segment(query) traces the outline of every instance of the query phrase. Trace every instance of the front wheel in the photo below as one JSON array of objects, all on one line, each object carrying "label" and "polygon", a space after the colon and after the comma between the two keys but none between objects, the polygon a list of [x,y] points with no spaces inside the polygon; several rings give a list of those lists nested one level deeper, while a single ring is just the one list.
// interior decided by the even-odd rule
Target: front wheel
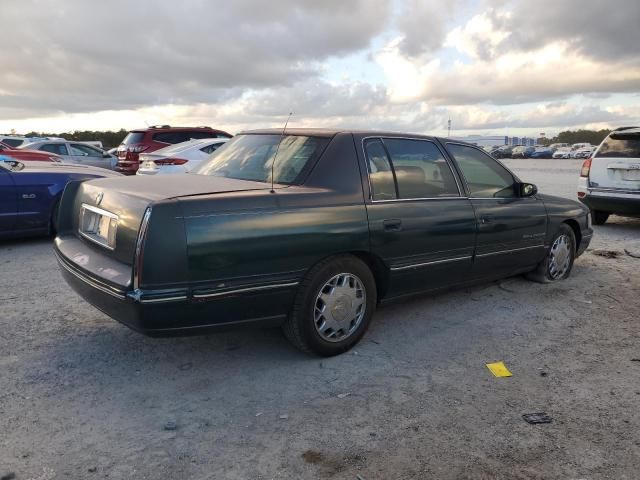
[{"label": "front wheel", "polygon": [[283,328],[285,334],[291,343],[301,350],[323,356],[333,356],[347,351],[357,343],[367,330],[377,304],[377,291],[374,277],[370,269],[363,261],[351,255],[341,255],[323,260],[309,271],[301,283],[291,312]]},{"label": "front wheel", "polygon": [[608,212],[593,210],[591,210],[592,221],[594,225],[603,225],[607,220],[610,214]]},{"label": "front wheel", "polygon": [[559,281],[567,278],[570,274],[575,259],[576,245],[575,235],[572,229],[567,224],[562,224],[553,238],[551,242],[551,246],[545,257],[535,270],[526,276],[532,280],[542,283],[549,283]]}]

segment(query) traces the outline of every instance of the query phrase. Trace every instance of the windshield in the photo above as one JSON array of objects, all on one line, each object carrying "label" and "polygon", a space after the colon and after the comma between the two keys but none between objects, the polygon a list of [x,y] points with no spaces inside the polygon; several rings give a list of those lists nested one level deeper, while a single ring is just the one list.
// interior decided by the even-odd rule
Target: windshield
[{"label": "windshield", "polygon": [[236,179],[263,182],[270,182],[274,154],[278,151],[276,161],[273,167],[274,176],[273,183],[286,184],[298,184],[313,165],[329,141],[328,137],[324,138],[290,135],[285,136],[277,135],[249,135],[236,136],[213,153],[205,163],[192,173],[196,174],[226,177]]},{"label": "windshield", "polygon": [[123,145],[129,145],[141,143],[144,138],[145,132],[129,132],[122,142]]},{"label": "windshield", "polygon": [[596,157],[634,158],[640,158],[640,134],[612,134],[602,143],[597,152]]}]

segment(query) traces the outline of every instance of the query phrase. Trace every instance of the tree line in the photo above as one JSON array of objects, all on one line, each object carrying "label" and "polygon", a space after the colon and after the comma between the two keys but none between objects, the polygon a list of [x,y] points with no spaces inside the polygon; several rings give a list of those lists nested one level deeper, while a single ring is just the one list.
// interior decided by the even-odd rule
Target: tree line
[{"label": "tree line", "polygon": [[579,129],[581,130],[569,131],[563,131],[553,138],[544,138],[538,139],[538,144],[549,145],[555,143],[566,143],[570,144],[581,143],[589,143],[592,145],[599,145],[611,131],[610,129],[592,130]]},{"label": "tree line", "polygon": [[120,144],[127,134],[129,132],[123,128],[117,131],[93,131],[89,130],[59,133],[31,132],[25,135],[28,136],[55,137],[64,138],[68,140],[77,141],[101,141],[104,149],[108,149],[116,147]]}]

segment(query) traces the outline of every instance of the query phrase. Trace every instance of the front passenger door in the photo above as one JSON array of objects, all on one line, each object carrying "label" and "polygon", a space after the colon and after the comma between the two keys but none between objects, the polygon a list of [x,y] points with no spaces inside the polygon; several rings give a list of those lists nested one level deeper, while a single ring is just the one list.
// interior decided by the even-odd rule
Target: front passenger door
[{"label": "front passenger door", "polygon": [[519,182],[504,166],[478,148],[463,144],[447,143],[446,148],[455,161],[465,181],[471,203],[475,211],[477,222],[477,236],[473,267],[474,277],[495,277],[535,267],[545,255],[544,243],[547,226],[547,216],[545,207],[542,201],[535,197],[521,197],[517,187]]}]

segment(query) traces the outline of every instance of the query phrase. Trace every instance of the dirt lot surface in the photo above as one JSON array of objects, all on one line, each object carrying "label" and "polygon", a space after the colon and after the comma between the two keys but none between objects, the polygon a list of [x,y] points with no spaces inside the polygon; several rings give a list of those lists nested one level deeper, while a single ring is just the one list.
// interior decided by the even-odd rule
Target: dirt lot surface
[{"label": "dirt lot surface", "polygon": [[[0,244],[0,446],[0,478],[31,479],[380,479],[606,479],[640,479],[640,262],[623,251],[640,252],[640,220],[612,217],[606,225],[597,228],[590,250],[577,260],[571,278],[553,286],[536,284],[519,277],[469,289],[412,299],[380,308],[369,332],[354,352],[330,359],[316,359],[293,350],[277,330],[232,332],[203,337],[172,339],[148,339],[116,323],[81,300],[62,280],[47,239]],[[538,184],[541,191],[574,198],[580,161],[506,161],[524,179]],[[484,364],[503,360],[514,376],[495,379]],[[554,419],[551,424],[529,425],[521,415],[544,411]],[[601,257],[601,249],[616,252]]]}]

